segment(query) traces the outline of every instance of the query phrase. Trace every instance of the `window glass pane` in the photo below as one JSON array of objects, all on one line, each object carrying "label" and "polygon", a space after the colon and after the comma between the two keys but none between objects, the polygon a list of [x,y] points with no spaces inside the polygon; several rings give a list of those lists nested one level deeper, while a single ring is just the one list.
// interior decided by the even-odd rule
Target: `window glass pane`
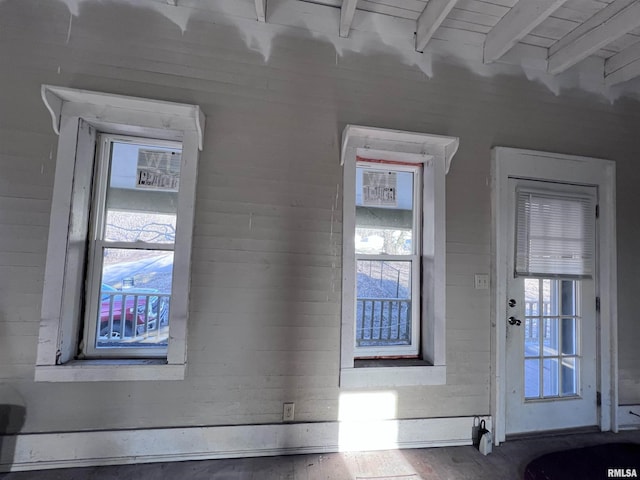
[{"label": "window glass pane", "polygon": [[544,366],[543,375],[543,392],[544,396],[558,396],[558,358],[551,358],[549,359],[544,359],[543,362]]},{"label": "window glass pane", "polygon": [[525,348],[524,352],[526,357],[539,356],[540,349],[539,344],[540,344],[539,333],[539,319],[531,318],[526,318],[525,321]]},{"label": "window glass pane", "polygon": [[576,324],[577,320],[573,318],[563,318],[562,321],[562,354],[567,355],[574,355],[577,353],[576,348],[576,341],[577,333]]},{"label": "window glass pane", "polygon": [[540,359],[527,359],[525,362],[525,369],[524,384],[525,398],[540,398]]},{"label": "window glass pane", "polygon": [[543,279],[542,282],[542,298],[543,296],[542,314],[546,316],[552,316],[557,315],[557,294],[556,296],[557,280]]},{"label": "window glass pane", "polygon": [[562,396],[578,395],[578,362],[576,358],[562,358]]},{"label": "window glass pane", "polygon": [[541,314],[539,298],[539,288],[540,280],[533,278],[527,278],[524,280],[525,300],[525,316],[536,316]]},{"label": "window glass pane", "polygon": [[358,260],[357,265],[356,337],[356,346],[386,346],[411,345],[411,262],[397,261]]},{"label": "window glass pane", "polygon": [[413,188],[414,172],[378,170],[363,166],[356,169],[356,224],[355,249],[357,254],[375,254],[408,255],[414,253],[413,238],[413,201],[414,193]]},{"label": "window glass pane", "polygon": [[558,342],[559,338],[558,325],[558,319],[554,318],[544,318],[543,321],[543,356],[553,356],[558,355]]},{"label": "window glass pane", "polygon": [[148,250],[105,248],[100,291],[100,302],[96,343],[96,347],[150,347],[167,345],[173,262],[173,252]]},{"label": "window glass pane", "polygon": [[108,241],[140,241],[154,243],[173,243],[175,238],[177,202],[180,178],[181,151],[178,149],[114,142],[112,146],[108,188],[107,193],[105,228],[104,239]]},{"label": "window glass pane", "polygon": [[562,315],[571,315],[569,316],[577,315],[576,289],[576,281],[560,280],[561,288],[562,310],[561,308]]}]

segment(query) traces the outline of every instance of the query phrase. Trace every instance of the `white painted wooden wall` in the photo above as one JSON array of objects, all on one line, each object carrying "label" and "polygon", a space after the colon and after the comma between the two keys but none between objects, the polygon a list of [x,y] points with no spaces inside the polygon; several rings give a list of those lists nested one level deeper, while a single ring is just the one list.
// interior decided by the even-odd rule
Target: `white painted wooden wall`
[{"label": "white painted wooden wall", "polygon": [[[398,419],[489,414],[490,344],[490,290],[473,290],[473,275],[490,271],[490,147],[500,145],[607,158],[618,161],[620,397],[622,403],[640,403],[640,325],[637,308],[640,232],[637,207],[640,203],[640,102],[621,99],[612,104],[597,95],[566,89],[559,96],[524,75],[478,76],[463,66],[434,62],[432,79],[383,48],[379,38],[371,33],[366,52],[337,54],[334,45],[293,28],[254,22],[253,30],[238,27],[238,12],[198,12],[182,28],[156,11],[124,3],[80,2],[75,17],[60,1],[0,0],[0,402],[25,406],[24,432],[270,423],[282,421],[282,402],[295,402],[296,421],[329,421],[338,419],[341,205],[340,133],[346,123],[458,136],[462,143],[447,179],[447,386],[397,388]],[[33,378],[57,137],[38,92],[42,83],[199,104],[208,118],[198,180],[187,379],[180,382],[61,384],[33,383]]]}]

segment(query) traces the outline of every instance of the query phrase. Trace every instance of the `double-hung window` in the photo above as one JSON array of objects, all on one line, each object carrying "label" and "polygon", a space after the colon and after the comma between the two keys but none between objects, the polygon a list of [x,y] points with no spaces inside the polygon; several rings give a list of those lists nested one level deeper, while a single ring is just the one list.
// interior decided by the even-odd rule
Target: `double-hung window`
[{"label": "double-hung window", "polygon": [[457,138],[349,125],[343,134],[341,162],[344,168],[343,185],[342,320],[340,385],[344,387],[366,387],[441,384],[446,382],[445,349],[445,176],[458,145]]},{"label": "double-hung window", "polygon": [[202,147],[204,116],[198,106],[43,85],[42,97],[52,116],[54,131],[59,135],[52,203],[35,377],[37,381],[84,381],[171,380],[184,378],[186,369],[186,347],[191,254],[198,152]]},{"label": "double-hung window", "polygon": [[356,212],[355,245],[356,273],[355,358],[401,356],[417,357],[420,337],[420,309],[421,205],[422,165],[396,162],[357,159],[356,168],[355,208]]},{"label": "double-hung window", "polygon": [[92,205],[93,215],[90,232],[89,267],[86,288],[90,302],[85,317],[83,345],[84,357],[165,357],[167,351],[173,280],[173,270],[181,163],[181,143],[118,135],[103,134],[98,137],[98,152]]}]

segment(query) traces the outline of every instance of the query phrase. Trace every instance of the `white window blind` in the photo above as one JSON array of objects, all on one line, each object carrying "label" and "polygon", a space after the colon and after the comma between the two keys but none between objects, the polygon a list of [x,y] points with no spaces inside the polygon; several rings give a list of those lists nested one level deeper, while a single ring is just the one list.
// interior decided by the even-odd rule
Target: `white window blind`
[{"label": "white window blind", "polygon": [[594,267],[595,243],[595,202],[593,197],[561,192],[544,192],[522,189],[517,189],[515,276],[563,276],[577,278],[592,278]]}]

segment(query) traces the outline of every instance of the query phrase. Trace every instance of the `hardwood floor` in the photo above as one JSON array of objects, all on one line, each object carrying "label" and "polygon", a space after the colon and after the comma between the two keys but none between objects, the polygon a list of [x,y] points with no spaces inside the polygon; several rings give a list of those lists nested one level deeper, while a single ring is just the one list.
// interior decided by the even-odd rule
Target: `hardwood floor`
[{"label": "hardwood floor", "polygon": [[[343,480],[481,480],[522,479],[524,469],[528,462],[545,453],[584,446],[613,442],[629,442],[640,443],[640,430],[617,433],[583,433],[547,435],[510,440],[495,448],[492,454],[484,456],[471,446],[371,452],[320,454],[147,464],[20,472],[0,474],[1,480],[155,480],[159,479],[196,480],[322,480],[330,479]],[[606,472],[594,472],[593,480],[606,479]]]}]

